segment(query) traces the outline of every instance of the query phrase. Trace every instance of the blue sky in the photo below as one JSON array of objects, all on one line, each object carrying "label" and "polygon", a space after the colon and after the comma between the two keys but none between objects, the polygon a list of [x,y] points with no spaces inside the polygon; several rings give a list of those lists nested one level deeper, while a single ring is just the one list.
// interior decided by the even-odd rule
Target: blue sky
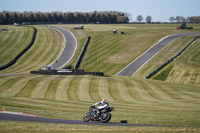
[{"label": "blue sky", "polygon": [[118,11],[127,12],[132,14],[132,20],[136,22],[136,18],[138,15],[142,15],[144,19],[145,19],[147,15],[151,15],[154,22],[155,21],[169,21],[169,17],[174,16],[181,16],[185,17],[194,16],[200,16],[200,0],[0,0],[0,11],[17,11],[21,12],[26,11],[31,11],[36,12],[34,11],[48,12],[57,11],[68,12],[72,12],[77,11],[82,12],[103,11]]}]

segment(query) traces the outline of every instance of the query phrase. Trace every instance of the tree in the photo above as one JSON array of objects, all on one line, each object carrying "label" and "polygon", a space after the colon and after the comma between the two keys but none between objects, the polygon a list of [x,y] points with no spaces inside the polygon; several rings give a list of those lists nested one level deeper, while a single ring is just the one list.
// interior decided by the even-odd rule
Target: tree
[{"label": "tree", "polygon": [[200,16],[191,16],[193,17],[188,17],[187,20],[188,22],[195,23],[199,23],[200,21]]},{"label": "tree", "polygon": [[146,18],[146,23],[151,23],[152,19],[152,18],[149,14]]},{"label": "tree", "polygon": [[132,14],[127,12],[123,14],[126,16],[124,17],[127,17],[130,23],[131,20],[132,22]]},{"label": "tree", "polygon": [[180,16],[180,20],[181,22],[185,22],[187,20],[182,16]]},{"label": "tree", "polygon": [[118,16],[117,18],[117,22],[120,23],[127,23],[128,22],[128,18],[124,16]]},{"label": "tree", "polygon": [[22,13],[18,12],[14,12],[2,11],[4,12],[0,12],[0,24],[13,24],[15,21],[15,23],[32,22],[36,23],[38,22],[49,23],[54,22],[58,22],[77,23],[94,23],[98,22],[103,23],[127,23],[129,20],[127,16],[122,12],[111,11],[109,12],[103,11],[105,12],[96,12],[98,11],[88,13],[74,12],[64,12],[66,13],[58,12],[48,12],[44,13],[40,12],[26,12],[26,11]]},{"label": "tree", "polygon": [[185,22],[185,18],[182,16],[176,16],[177,23],[184,22]]},{"label": "tree", "polygon": [[172,16],[169,18],[170,22],[174,22],[176,19]]},{"label": "tree", "polygon": [[137,21],[140,23],[143,19],[142,15],[138,15],[137,17]]}]

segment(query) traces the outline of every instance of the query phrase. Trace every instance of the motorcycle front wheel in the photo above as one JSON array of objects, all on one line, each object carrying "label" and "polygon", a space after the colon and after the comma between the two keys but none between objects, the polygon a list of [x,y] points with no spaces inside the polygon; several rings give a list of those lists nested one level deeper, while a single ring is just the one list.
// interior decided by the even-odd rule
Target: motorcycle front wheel
[{"label": "motorcycle front wheel", "polygon": [[84,123],[85,122],[88,122],[90,119],[88,114],[86,114],[83,118]]},{"label": "motorcycle front wheel", "polygon": [[109,113],[104,113],[101,120],[102,123],[106,123],[110,121],[111,117],[111,114]]}]

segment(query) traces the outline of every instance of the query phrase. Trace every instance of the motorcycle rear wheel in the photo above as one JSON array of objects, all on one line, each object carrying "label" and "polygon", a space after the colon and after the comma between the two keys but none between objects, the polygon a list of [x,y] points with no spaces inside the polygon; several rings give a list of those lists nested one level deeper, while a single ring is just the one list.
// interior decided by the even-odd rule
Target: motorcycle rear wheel
[{"label": "motorcycle rear wheel", "polygon": [[106,123],[110,121],[111,117],[111,114],[109,113],[105,113],[103,116],[103,118],[101,120],[102,123]]}]

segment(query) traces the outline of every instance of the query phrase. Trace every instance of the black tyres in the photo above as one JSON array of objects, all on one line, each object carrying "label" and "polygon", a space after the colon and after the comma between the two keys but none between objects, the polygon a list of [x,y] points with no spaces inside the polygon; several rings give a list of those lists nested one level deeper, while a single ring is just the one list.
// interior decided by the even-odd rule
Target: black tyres
[{"label": "black tyres", "polygon": [[106,123],[110,121],[111,117],[111,114],[109,113],[105,113],[103,116],[103,118],[101,120],[102,123]]},{"label": "black tyres", "polygon": [[83,118],[84,123],[85,122],[88,122],[90,120],[89,115],[89,113],[87,113]]}]

